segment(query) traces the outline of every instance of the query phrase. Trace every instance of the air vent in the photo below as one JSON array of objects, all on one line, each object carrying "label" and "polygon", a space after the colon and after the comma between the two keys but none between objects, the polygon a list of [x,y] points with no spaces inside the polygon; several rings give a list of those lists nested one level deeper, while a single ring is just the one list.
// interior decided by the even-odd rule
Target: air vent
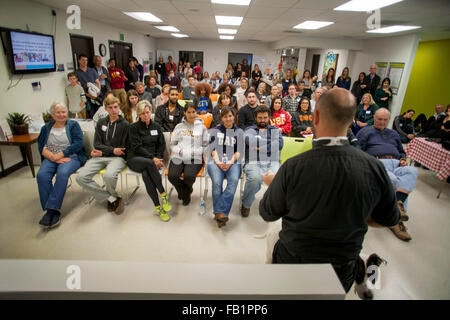
[{"label": "air vent", "polygon": [[303,33],[303,31],[295,30],[286,30],[282,32],[285,32],[283,33],[298,34]]}]

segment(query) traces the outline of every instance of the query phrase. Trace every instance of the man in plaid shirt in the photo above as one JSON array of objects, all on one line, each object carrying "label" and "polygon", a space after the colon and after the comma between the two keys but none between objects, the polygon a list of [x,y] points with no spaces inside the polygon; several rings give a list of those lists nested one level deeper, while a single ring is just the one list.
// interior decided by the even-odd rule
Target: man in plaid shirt
[{"label": "man in plaid shirt", "polygon": [[288,112],[292,115],[293,113],[297,111],[299,102],[301,98],[297,95],[296,94],[296,86],[295,84],[291,84],[288,89],[288,93],[290,93],[285,97],[283,99],[283,109]]}]

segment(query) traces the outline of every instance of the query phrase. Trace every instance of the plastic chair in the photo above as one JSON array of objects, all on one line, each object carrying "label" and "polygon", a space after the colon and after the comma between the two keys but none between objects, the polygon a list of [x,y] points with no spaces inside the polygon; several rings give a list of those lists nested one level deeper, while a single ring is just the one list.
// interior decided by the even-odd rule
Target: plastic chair
[{"label": "plastic chair", "polygon": [[212,114],[210,113],[206,113],[208,114],[200,114],[199,113],[198,118],[202,119],[206,128],[209,129],[211,125],[213,118]]},{"label": "plastic chair", "polygon": [[280,158],[280,163],[283,164],[286,160],[309,150],[312,149],[312,139],[308,138],[299,138],[287,137],[283,137],[283,147],[281,151]]}]

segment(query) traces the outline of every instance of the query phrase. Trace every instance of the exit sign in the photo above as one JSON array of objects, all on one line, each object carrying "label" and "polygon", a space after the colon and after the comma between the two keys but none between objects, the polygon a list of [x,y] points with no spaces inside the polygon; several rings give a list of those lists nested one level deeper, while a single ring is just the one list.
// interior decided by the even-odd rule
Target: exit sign
[{"label": "exit sign", "polygon": [[119,39],[120,41],[124,41],[124,34],[122,33],[119,34]]}]

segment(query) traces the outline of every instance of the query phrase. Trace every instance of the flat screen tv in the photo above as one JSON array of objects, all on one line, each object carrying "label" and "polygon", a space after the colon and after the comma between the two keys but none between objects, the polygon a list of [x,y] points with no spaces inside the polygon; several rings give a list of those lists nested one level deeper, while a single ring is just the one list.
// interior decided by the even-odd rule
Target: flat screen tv
[{"label": "flat screen tv", "polygon": [[16,74],[54,72],[56,68],[55,58],[54,39],[52,35],[43,34],[18,30],[6,29],[2,29],[2,41],[5,48],[5,51],[10,63],[11,73]]}]

